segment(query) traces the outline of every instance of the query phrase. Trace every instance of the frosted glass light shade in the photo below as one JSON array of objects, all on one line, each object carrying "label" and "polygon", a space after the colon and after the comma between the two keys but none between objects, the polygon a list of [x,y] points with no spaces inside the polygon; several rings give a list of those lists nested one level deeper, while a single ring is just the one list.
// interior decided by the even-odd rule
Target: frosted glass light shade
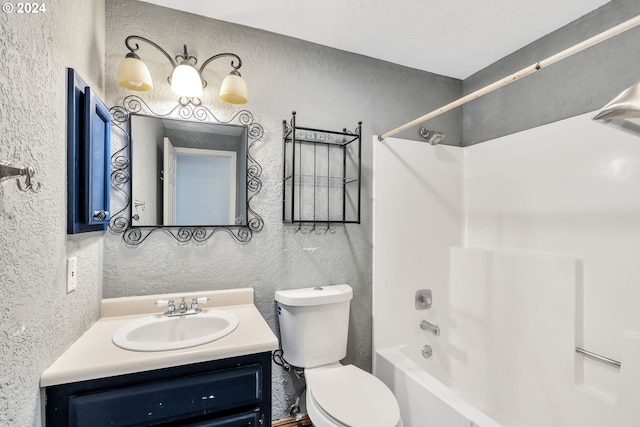
[{"label": "frosted glass light shade", "polygon": [[220,91],[220,99],[231,104],[245,104],[248,100],[248,94],[247,87],[245,82],[237,71],[233,71],[223,80]]},{"label": "frosted glass light shade", "polygon": [[171,80],[171,88],[173,92],[181,96],[190,97],[201,97],[203,90],[201,78],[197,70],[193,66],[186,62],[183,62],[174,69]]},{"label": "frosted glass light shade", "polygon": [[140,91],[148,91],[153,88],[153,84],[149,70],[142,60],[138,58],[130,56],[126,56],[119,64],[117,75],[117,81],[118,85],[129,90]]}]

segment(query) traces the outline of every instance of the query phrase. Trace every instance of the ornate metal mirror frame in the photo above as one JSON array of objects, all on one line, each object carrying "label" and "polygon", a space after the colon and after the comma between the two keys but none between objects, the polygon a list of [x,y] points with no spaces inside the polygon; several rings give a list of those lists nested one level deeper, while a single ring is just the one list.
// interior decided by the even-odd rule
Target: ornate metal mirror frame
[{"label": "ornate metal mirror frame", "polygon": [[[113,106],[110,110],[112,118],[112,147],[111,164],[112,208],[113,214],[109,223],[109,228],[112,232],[121,233],[126,244],[134,246],[139,245],[152,233],[160,230],[168,233],[180,242],[205,242],[217,232],[222,230],[228,233],[241,243],[250,242],[254,232],[260,232],[264,224],[263,220],[251,207],[251,201],[260,191],[262,187],[261,175],[262,171],[260,164],[251,156],[251,149],[264,135],[263,127],[254,121],[252,113],[247,110],[238,111],[227,121],[221,120],[208,108],[199,104],[186,103],[177,105],[165,114],[154,112],[142,99],[135,95],[130,95],[123,99],[122,105]],[[130,118],[132,114],[144,114],[164,118],[175,118],[221,124],[234,124],[248,127],[247,166],[247,218],[246,225],[212,226],[132,226],[131,161],[131,143],[132,139]]]}]

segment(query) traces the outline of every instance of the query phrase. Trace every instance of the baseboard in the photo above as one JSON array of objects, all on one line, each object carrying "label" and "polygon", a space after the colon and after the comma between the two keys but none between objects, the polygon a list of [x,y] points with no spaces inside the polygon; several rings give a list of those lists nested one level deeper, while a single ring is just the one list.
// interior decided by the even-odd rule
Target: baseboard
[{"label": "baseboard", "polygon": [[311,427],[312,423],[308,416],[309,415],[305,415],[297,421],[293,418],[288,418],[275,421],[272,422],[272,427]]}]

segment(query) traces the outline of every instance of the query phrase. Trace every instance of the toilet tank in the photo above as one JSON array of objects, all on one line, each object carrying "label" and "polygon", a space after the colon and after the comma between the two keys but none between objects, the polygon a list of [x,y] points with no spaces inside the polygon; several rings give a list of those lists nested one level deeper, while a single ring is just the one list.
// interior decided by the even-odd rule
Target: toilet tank
[{"label": "toilet tank", "polygon": [[310,368],[338,362],[346,356],[349,316],[349,305],[353,295],[352,288],[346,284],[278,291],[275,294],[283,355],[284,359],[291,365],[304,368]]}]

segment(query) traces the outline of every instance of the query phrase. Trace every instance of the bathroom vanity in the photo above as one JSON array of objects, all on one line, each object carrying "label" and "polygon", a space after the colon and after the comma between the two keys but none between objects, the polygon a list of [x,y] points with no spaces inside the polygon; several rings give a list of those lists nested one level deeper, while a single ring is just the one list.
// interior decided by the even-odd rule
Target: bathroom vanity
[{"label": "bathroom vanity", "polygon": [[[41,382],[46,394],[46,426],[140,426],[145,425],[217,427],[271,426],[271,352],[279,347],[277,339],[254,305],[252,288],[236,290],[148,296],[103,300],[101,318],[42,374]],[[201,307],[205,310],[214,309],[230,313],[238,318],[238,326],[229,334],[212,342],[192,347],[165,351],[131,351],[116,346],[112,341],[113,334],[123,327],[151,315],[158,315],[159,310],[153,303],[160,299],[178,299],[182,297],[209,297],[209,302]]]}]

